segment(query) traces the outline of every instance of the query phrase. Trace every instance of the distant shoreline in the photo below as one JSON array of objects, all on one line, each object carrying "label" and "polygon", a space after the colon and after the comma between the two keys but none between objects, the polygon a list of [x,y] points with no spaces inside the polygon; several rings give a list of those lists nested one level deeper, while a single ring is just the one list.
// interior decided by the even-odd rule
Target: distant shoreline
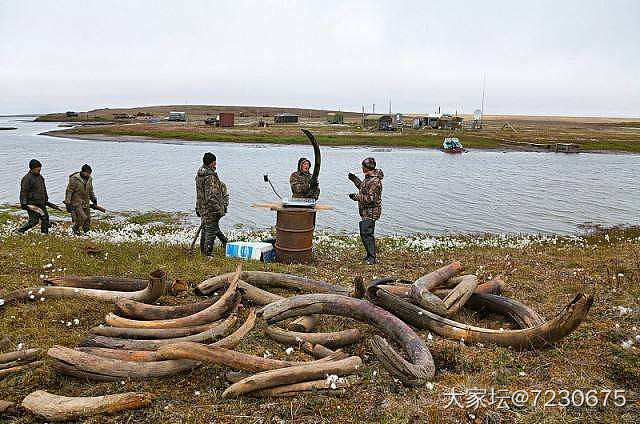
[{"label": "distant shoreline", "polygon": [[[216,142],[221,143],[269,144],[284,145],[307,144],[306,139],[294,140],[287,138],[283,141],[275,140],[264,140],[259,137],[251,138],[244,136],[236,136],[234,140],[226,139],[199,139],[160,137],[149,135],[127,134],[114,135],[99,133],[86,133],[78,134],[66,129],[64,130],[52,130],[37,134],[39,135],[76,140],[127,143],[183,144]],[[399,135],[399,143],[387,143],[383,144],[369,143],[342,143],[337,142],[325,144],[321,142],[324,147],[358,147],[381,148],[401,148],[441,150],[435,145],[423,145],[403,144]],[[515,152],[550,153],[554,153],[547,150],[524,146],[498,143],[490,143],[494,145],[478,146],[465,143],[465,137],[461,136],[464,146],[472,150]],[[634,152],[617,150],[581,150],[581,153],[604,154],[638,154]]]}]

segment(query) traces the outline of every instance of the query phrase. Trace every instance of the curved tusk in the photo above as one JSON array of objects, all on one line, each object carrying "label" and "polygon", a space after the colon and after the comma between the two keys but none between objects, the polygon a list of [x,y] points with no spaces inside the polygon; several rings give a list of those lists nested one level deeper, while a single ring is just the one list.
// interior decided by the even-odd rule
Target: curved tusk
[{"label": "curved tusk", "polygon": [[165,306],[151,305],[128,299],[119,299],[115,305],[115,313],[122,317],[143,320],[156,320],[178,318],[194,314],[203,310],[212,305],[218,300],[219,296],[218,296],[198,302],[183,305],[171,306]]},{"label": "curved tusk", "polygon": [[306,342],[310,342],[314,345],[318,344],[330,348],[336,348],[341,347],[359,342],[362,336],[358,329],[349,329],[336,332],[320,333],[308,333],[296,332],[284,330],[274,326],[268,326],[265,331],[267,335],[278,342],[290,345],[295,345]]}]

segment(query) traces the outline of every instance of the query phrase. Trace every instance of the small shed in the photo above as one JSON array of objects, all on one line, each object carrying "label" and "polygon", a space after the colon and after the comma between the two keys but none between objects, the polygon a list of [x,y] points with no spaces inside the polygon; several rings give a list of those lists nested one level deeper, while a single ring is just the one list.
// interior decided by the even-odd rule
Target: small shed
[{"label": "small shed", "polygon": [[393,120],[392,116],[390,115],[371,114],[365,116],[364,121],[364,127],[373,127],[379,130],[388,130],[392,128]]},{"label": "small shed", "polygon": [[167,119],[170,121],[179,121],[186,122],[187,120],[186,112],[174,111],[170,111]]},{"label": "small shed", "polygon": [[222,112],[218,114],[218,118],[219,126],[222,127],[234,127],[234,113],[226,112]]},{"label": "small shed", "polygon": [[66,113],[66,117],[77,117],[79,116],[77,112],[71,111],[67,111]]},{"label": "small shed", "polygon": [[463,118],[459,116],[455,116],[444,114],[439,117],[437,124],[437,129],[461,129],[463,122]]},{"label": "small shed", "polygon": [[327,120],[328,124],[343,124],[344,122],[344,114],[341,112],[331,112],[327,113]]},{"label": "small shed", "polygon": [[274,123],[298,123],[299,121],[299,115],[288,113],[283,113],[279,114],[274,115]]}]

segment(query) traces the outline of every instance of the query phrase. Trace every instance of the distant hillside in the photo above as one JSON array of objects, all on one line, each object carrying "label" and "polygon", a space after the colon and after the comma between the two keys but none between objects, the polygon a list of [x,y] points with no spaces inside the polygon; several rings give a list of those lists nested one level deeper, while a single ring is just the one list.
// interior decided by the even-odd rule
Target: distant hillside
[{"label": "distant hillside", "polygon": [[[254,117],[257,115],[267,117],[273,116],[280,113],[292,113],[308,118],[325,118],[328,112],[336,112],[333,110],[326,110],[284,107],[244,106],[195,105],[166,105],[164,106],[151,106],[131,108],[105,108],[79,112],[77,117],[67,117],[65,113],[55,113],[39,116],[35,121],[70,121],[103,120],[109,121],[114,119],[117,114],[135,115],[139,113],[151,114],[155,117],[164,117],[168,115],[169,111],[184,111],[191,117],[195,119],[215,115],[221,112],[233,112],[239,117]],[[360,116],[360,113],[354,112],[344,112],[346,118],[354,118]]]}]

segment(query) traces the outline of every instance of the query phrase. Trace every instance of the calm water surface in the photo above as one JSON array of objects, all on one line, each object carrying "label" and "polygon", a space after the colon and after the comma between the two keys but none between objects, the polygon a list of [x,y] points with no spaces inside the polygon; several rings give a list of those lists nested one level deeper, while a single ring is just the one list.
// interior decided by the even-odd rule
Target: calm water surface
[{"label": "calm water surface", "polygon": [[[322,149],[322,166],[320,177],[322,203],[333,205],[336,210],[318,213],[318,227],[338,231],[357,231],[357,205],[346,196],[355,189],[345,174],[358,171],[360,160],[373,155],[384,172],[383,215],[378,226],[379,232],[405,234],[420,232],[537,232],[576,233],[579,224],[589,222],[607,225],[620,224],[640,224],[640,198],[638,184],[640,155],[588,154],[571,155],[544,153],[486,151],[474,150],[461,155],[447,155],[435,150],[399,149],[381,149],[360,147],[326,148]],[[194,215],[194,177],[204,152],[211,151],[217,155],[219,175],[229,188],[231,199],[229,213],[221,223],[226,228],[239,224],[252,228],[265,228],[274,224],[275,214],[267,210],[250,208],[252,202],[272,201],[276,198],[261,177],[267,172],[282,195],[289,195],[288,176],[295,168],[299,156],[313,157],[312,147],[306,145],[284,146],[195,142],[155,143],[82,141],[41,136],[36,134],[58,127],[56,123],[27,122],[28,118],[0,118],[0,126],[16,126],[18,130],[0,132],[0,203],[18,203],[20,178],[26,173],[28,160],[37,157],[44,165],[43,170],[51,200],[61,205],[68,175],[87,162],[93,167],[94,187],[100,203],[111,210],[146,210],[187,211]]]}]

